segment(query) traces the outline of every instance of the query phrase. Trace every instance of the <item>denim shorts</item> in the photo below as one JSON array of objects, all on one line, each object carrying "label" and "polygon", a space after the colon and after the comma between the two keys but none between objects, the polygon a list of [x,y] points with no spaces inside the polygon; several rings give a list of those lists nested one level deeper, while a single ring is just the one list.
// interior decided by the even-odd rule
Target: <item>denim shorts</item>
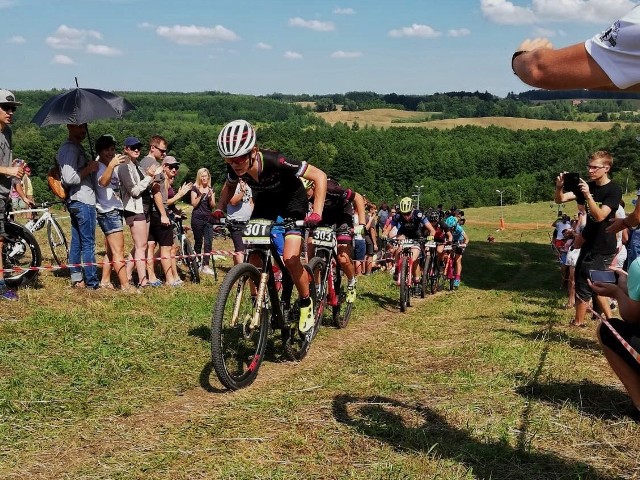
[{"label": "denim shorts", "polygon": [[102,231],[106,235],[113,233],[123,231],[122,211],[115,209],[108,212],[104,213],[97,212],[97,221]]}]

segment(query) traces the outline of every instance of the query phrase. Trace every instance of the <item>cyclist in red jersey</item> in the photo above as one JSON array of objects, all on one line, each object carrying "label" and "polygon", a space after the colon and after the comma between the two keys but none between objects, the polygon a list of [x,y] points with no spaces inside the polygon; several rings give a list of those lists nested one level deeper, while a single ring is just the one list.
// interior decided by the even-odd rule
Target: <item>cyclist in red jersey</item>
[{"label": "cyclist in red jersey", "polygon": [[[359,193],[343,187],[336,181],[328,178],[326,195],[323,213],[323,219],[319,226],[336,226],[338,261],[348,280],[346,302],[351,303],[355,302],[356,294],[356,282],[355,269],[352,259],[352,246],[355,227],[362,232],[364,226],[363,221],[365,217],[365,204],[364,199]],[[301,183],[305,186],[310,203],[315,200],[315,183],[303,178]],[[354,227],[353,222],[354,206],[359,220],[360,224]],[[313,257],[314,253],[313,246],[308,244],[309,259]]]}]

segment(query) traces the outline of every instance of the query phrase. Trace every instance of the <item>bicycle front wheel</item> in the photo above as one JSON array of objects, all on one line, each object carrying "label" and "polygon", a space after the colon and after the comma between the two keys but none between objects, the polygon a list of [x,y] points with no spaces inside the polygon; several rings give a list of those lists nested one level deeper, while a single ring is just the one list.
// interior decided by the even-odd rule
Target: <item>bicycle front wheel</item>
[{"label": "bicycle front wheel", "polygon": [[11,271],[5,272],[4,275],[5,282],[12,287],[16,287],[27,284],[35,280],[39,272],[37,269],[29,270],[33,267],[40,267],[42,260],[41,251],[38,243],[33,235],[21,225],[11,222],[6,222],[5,227],[6,235],[3,244],[2,253],[3,257],[3,268]]},{"label": "bicycle front wheel", "polygon": [[420,294],[421,298],[425,298],[428,286],[429,281],[429,277],[428,273],[429,271],[430,257],[427,255],[421,263],[421,269],[422,267],[421,275]]},{"label": "bicycle front wheel", "polygon": [[319,257],[314,257],[309,261],[308,266],[314,279],[316,287],[316,294],[318,314],[321,322],[326,304],[327,291],[326,272],[326,264],[325,260]]},{"label": "bicycle front wheel", "polygon": [[57,221],[52,217],[47,223],[47,232],[48,242],[52,253],[53,259],[58,265],[64,265],[68,263],[69,250],[67,241],[62,229]]},{"label": "bicycle front wheel", "polygon": [[403,256],[401,258],[400,281],[400,311],[404,313],[409,305],[409,297],[408,274],[408,261],[407,257]]},{"label": "bicycle front wheel", "polygon": [[338,302],[337,306],[333,307],[333,320],[336,327],[341,329],[346,327],[350,319],[353,306],[353,303],[346,302],[347,290],[347,279],[346,275],[334,259],[332,263],[333,276],[334,280],[334,289],[335,287]]},{"label": "bicycle front wheel", "polygon": [[256,309],[254,296],[258,289],[260,278],[260,272],[254,265],[243,263],[233,267],[224,278],[213,309],[211,333],[211,350],[213,367],[221,383],[230,390],[237,390],[250,385],[256,378],[263,358],[268,336],[270,312],[267,301],[262,309],[258,324],[252,327],[251,323]]}]

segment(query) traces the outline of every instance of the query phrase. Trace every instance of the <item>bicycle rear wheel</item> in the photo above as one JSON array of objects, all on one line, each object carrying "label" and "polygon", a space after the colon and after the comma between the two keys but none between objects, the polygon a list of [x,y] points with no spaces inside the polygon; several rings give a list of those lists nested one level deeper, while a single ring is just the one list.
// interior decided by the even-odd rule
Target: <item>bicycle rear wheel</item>
[{"label": "bicycle rear wheel", "polygon": [[314,305],[314,312],[315,322],[313,327],[308,331],[304,333],[299,330],[298,326],[300,310],[299,302],[299,298],[293,298],[298,294],[295,286],[292,294],[291,308],[289,309],[287,323],[282,330],[282,337],[284,350],[287,357],[293,361],[300,361],[306,356],[313,340],[318,332],[321,321],[316,293],[315,281],[311,270],[308,265],[303,265],[308,276],[310,284],[309,285],[310,296]]},{"label": "bicycle rear wheel", "polygon": [[252,328],[251,323],[255,309],[255,299],[251,293],[257,291],[260,280],[260,272],[254,265],[243,263],[233,267],[225,277],[213,308],[211,334],[211,351],[213,367],[221,383],[229,389],[236,390],[251,385],[257,376],[265,352],[269,328],[270,308],[268,302],[263,306],[258,325]]},{"label": "bicycle rear wheel", "polygon": [[185,256],[183,259],[184,264],[186,265],[188,269],[190,274],[190,278],[192,283],[200,283],[200,276],[199,263],[198,259],[195,255],[194,249],[188,239],[184,238],[184,251],[182,252]]},{"label": "bicycle rear wheel", "polygon": [[349,322],[354,303],[346,303],[347,287],[347,279],[346,275],[334,259],[332,263],[334,283],[334,287],[338,298],[338,302],[337,306],[333,307],[333,319],[334,323],[337,328],[345,328]]},{"label": "bicycle rear wheel", "polygon": [[8,269],[13,271],[3,273],[5,281],[10,286],[15,287],[27,284],[35,280],[40,270],[29,270],[30,267],[40,267],[42,260],[41,251],[38,243],[33,235],[21,225],[11,222],[6,222],[5,227],[6,235],[3,244],[2,253],[3,257],[3,268]]},{"label": "bicycle rear wheel", "polygon": [[48,242],[52,253],[53,259],[58,265],[64,265],[68,263],[69,250],[67,241],[62,229],[59,224],[54,218],[51,218],[47,223],[47,232]]},{"label": "bicycle rear wheel", "polygon": [[400,311],[404,313],[409,305],[409,298],[408,275],[408,260],[406,256],[402,256],[400,262],[401,260],[400,277]]}]

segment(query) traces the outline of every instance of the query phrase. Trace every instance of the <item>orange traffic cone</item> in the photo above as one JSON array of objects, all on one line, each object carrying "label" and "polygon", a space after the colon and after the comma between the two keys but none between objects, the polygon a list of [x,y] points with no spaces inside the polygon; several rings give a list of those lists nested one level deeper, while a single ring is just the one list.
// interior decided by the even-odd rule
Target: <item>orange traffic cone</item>
[{"label": "orange traffic cone", "polygon": [[500,230],[504,230],[505,229],[505,225],[504,220],[502,217],[500,220]]}]

